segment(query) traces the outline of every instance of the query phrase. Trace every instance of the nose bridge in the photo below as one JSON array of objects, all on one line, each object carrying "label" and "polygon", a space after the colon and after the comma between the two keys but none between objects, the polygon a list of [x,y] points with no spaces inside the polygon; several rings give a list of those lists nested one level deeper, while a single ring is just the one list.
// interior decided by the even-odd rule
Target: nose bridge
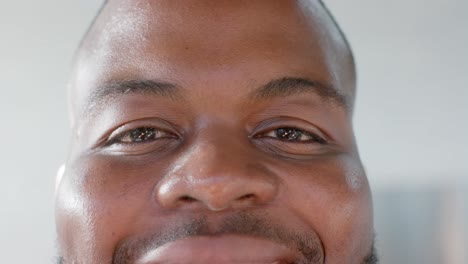
[{"label": "nose bridge", "polygon": [[249,164],[248,157],[249,155],[243,142],[226,134],[222,135],[218,135],[212,136],[207,139],[200,140],[200,144],[195,147],[192,159],[190,163],[186,163],[191,167],[192,172],[198,169],[200,173],[193,175],[198,178],[213,178],[225,177],[229,174],[245,174],[240,171],[246,170]]},{"label": "nose bridge", "polygon": [[275,178],[257,161],[251,158],[253,154],[250,153],[249,146],[239,138],[229,134],[229,132],[222,133],[219,129],[216,135],[208,135],[200,136],[189,150],[179,159],[174,168],[159,184],[157,194],[159,203],[164,207],[172,208],[181,207],[202,206],[210,210],[218,211],[230,208],[248,206],[264,203],[272,199],[276,193],[277,189]]}]

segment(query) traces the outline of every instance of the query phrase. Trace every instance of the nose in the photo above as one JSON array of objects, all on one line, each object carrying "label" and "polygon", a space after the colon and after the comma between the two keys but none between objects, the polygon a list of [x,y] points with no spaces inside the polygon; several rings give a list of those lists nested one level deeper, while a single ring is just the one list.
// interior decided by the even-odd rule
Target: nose
[{"label": "nose", "polygon": [[220,211],[228,209],[238,209],[262,205],[272,201],[278,190],[278,180],[271,172],[249,153],[248,148],[244,147],[242,143],[219,139],[206,141],[198,144],[177,160],[168,174],[158,184],[156,194],[158,203],[164,208],[193,209],[207,209],[213,211]]}]

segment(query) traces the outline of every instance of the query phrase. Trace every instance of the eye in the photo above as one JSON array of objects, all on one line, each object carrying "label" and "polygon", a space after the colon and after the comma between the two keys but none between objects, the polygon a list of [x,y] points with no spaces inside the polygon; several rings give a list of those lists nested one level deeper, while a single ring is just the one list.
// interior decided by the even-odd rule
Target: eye
[{"label": "eye", "polygon": [[111,139],[109,144],[141,144],[145,143],[164,138],[175,138],[176,136],[166,131],[157,129],[153,127],[140,127],[122,132],[114,136],[111,135]]},{"label": "eye", "polygon": [[263,134],[261,136],[270,138],[274,138],[282,141],[296,143],[314,143],[325,144],[328,142],[321,137],[314,134],[297,128],[291,127],[280,127]]}]

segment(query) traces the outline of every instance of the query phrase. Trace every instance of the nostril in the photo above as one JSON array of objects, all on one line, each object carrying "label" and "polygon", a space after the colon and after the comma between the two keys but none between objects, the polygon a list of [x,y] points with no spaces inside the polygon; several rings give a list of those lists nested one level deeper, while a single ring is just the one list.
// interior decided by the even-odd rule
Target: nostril
[{"label": "nostril", "polygon": [[189,196],[184,195],[186,196],[184,196],[180,197],[180,201],[185,202],[190,202],[190,203],[195,201],[197,200]]},{"label": "nostril", "polygon": [[256,196],[253,194],[247,194],[245,195],[244,195],[240,197],[239,196],[239,200],[246,200],[254,198]]}]

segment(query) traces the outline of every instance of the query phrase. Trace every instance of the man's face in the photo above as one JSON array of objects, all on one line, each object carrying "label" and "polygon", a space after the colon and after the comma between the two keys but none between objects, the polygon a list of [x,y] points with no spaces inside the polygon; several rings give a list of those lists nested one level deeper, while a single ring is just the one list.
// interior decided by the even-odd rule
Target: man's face
[{"label": "man's face", "polygon": [[56,213],[59,246],[66,263],[363,263],[372,248],[373,235],[371,198],[367,180],[359,158],[352,131],[351,112],[355,84],[352,60],[331,20],[317,3],[306,4],[293,1],[111,1],[100,16],[80,51],[71,85],[73,140],[65,171],[58,181]]}]

